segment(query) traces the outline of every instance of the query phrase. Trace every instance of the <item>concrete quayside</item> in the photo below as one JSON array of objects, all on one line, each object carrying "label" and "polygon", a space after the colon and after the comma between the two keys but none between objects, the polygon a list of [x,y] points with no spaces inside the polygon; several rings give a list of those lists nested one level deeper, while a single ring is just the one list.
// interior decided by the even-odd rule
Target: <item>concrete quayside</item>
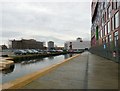
[{"label": "concrete quayside", "polygon": [[14,64],[14,68],[13,68],[6,70],[1,71],[0,76],[2,76],[2,84],[10,82],[15,80],[16,79],[23,77],[26,75],[28,75],[37,71],[45,68],[46,67],[53,65],[54,65],[61,62],[65,59],[66,59],[75,55],[76,54],[67,54],[63,55],[53,56],[42,58],[34,59],[30,60],[32,59],[28,60],[22,61],[18,63],[16,63]]},{"label": "concrete quayside", "polygon": [[114,61],[108,60],[106,59],[95,55],[88,52],[85,52],[66,62],[61,65],[56,67],[55,69],[51,71],[47,74],[43,76],[39,77],[31,82],[24,86],[19,88],[20,89],[78,89],[83,91],[88,90],[93,90],[94,88],[94,91],[100,90],[101,91],[118,91],[119,86],[118,81],[119,81],[118,72],[118,63],[112,62]]},{"label": "concrete quayside", "polygon": [[80,56],[78,55],[80,54],[76,55],[67,59],[63,60],[60,61],[56,63],[43,68],[43,69],[37,71],[30,74],[26,75],[22,77],[9,82],[5,83],[2,85],[3,89],[14,89],[19,88],[31,82],[35,79],[46,74],[47,73],[51,71],[62,64],[70,60],[71,59],[76,58],[74,57]]},{"label": "concrete quayside", "polygon": [[107,89],[105,90],[110,89],[116,91],[118,91],[118,64],[110,60],[105,59],[90,53],[86,52],[79,55],[75,55],[75,56],[69,58],[51,65],[52,66],[48,66],[42,69],[32,73],[28,75],[26,75],[13,81],[12,81],[5,83],[2,85],[3,89]]}]

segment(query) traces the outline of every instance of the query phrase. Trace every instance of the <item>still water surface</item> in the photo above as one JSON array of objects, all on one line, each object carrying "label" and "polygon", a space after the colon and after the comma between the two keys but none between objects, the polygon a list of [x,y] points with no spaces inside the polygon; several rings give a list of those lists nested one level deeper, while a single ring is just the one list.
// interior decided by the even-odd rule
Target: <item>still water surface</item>
[{"label": "still water surface", "polygon": [[44,68],[49,66],[60,62],[67,58],[71,57],[72,56],[76,54],[65,54],[67,55],[63,55],[48,57],[39,59],[29,60],[23,61],[20,63],[15,63],[14,67],[11,69],[9,69],[5,71],[0,72],[0,76],[2,79],[1,78],[1,83],[5,83],[16,79],[17,78],[19,78],[26,75],[37,71]]}]

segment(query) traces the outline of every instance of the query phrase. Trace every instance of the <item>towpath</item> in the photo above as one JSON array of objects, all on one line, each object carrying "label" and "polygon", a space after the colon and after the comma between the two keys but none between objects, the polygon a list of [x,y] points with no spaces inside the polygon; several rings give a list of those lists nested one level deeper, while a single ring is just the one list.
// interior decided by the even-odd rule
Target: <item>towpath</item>
[{"label": "towpath", "polygon": [[106,59],[95,55],[88,52],[84,52],[79,56],[63,64],[47,74],[35,80],[20,89],[118,89],[118,63],[112,62],[114,61],[108,60]]}]

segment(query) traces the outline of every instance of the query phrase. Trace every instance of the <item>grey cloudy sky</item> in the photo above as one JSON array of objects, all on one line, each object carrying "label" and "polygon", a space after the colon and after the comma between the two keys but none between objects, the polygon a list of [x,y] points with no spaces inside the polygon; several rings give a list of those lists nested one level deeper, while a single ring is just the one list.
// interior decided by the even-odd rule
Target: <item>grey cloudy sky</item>
[{"label": "grey cloudy sky", "polygon": [[29,39],[35,39],[39,41],[43,41],[47,42],[51,40],[55,42],[55,44],[59,46],[63,46],[64,42],[69,40],[73,40],[79,37],[83,38],[83,40],[90,40],[90,16],[91,18],[90,8],[91,4],[90,1],[82,2],[75,0],[66,0],[62,1],[54,0],[47,0],[43,2],[44,1],[32,0],[26,1],[26,2],[22,0],[19,2],[18,3],[19,0],[8,2],[11,0],[7,1],[2,2],[0,8],[1,6],[0,14],[1,18],[0,19],[0,32],[3,34],[0,36],[0,40],[1,38],[0,44],[7,44],[8,40],[17,39],[22,39],[20,38]]}]

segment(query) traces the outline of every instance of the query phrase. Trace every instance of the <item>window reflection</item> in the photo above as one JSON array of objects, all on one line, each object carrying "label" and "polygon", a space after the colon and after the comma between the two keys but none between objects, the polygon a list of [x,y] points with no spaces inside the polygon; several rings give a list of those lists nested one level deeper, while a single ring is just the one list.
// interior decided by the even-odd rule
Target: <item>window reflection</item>
[{"label": "window reflection", "polygon": [[119,24],[119,13],[118,11],[115,15],[115,28],[118,28]]}]

